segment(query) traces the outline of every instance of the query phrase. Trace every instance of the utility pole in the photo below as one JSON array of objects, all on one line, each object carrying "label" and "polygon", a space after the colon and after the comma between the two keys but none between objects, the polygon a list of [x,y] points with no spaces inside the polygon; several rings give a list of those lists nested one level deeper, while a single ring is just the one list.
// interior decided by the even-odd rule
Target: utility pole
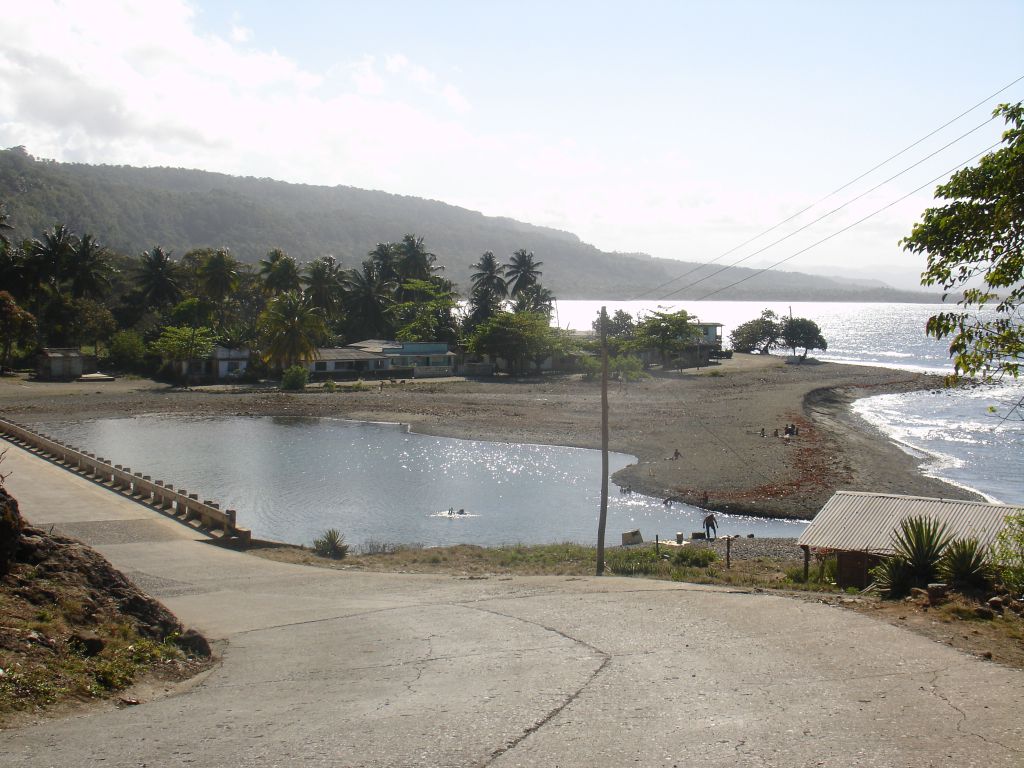
[{"label": "utility pole", "polygon": [[606,307],[601,308],[601,345],[602,367],[601,402],[602,457],[601,470],[601,501],[598,532],[596,576],[602,576],[604,569],[604,549],[608,496],[608,477],[609,473],[608,450],[609,435],[608,424],[608,362],[607,339],[607,316]]}]

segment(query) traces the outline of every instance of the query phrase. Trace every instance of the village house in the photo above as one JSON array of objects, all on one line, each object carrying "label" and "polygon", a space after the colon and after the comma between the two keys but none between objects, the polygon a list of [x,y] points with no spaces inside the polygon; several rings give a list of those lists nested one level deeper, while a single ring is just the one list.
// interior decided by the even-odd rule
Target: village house
[{"label": "village house", "polygon": [[444,342],[402,342],[372,339],[355,343],[344,347],[318,349],[317,358],[307,363],[312,378],[426,378],[452,375],[455,371],[455,355]]},{"label": "village house", "polygon": [[805,568],[812,550],[822,554],[834,554],[837,559],[836,584],[842,588],[851,587],[864,588],[871,582],[870,569],[879,564],[884,557],[893,554],[893,534],[898,531],[902,520],[913,517],[935,518],[954,539],[975,538],[983,548],[992,545],[1005,525],[1006,516],[1015,513],[1024,513],[1024,507],[953,499],[943,499],[874,493],[839,491],[834,494],[808,525],[796,543],[805,551]]},{"label": "village house", "polygon": [[212,351],[208,357],[194,359],[177,363],[177,370],[181,378],[192,383],[205,383],[229,381],[243,374],[248,368],[251,357],[251,352],[247,347],[231,348],[215,345]]},{"label": "village house", "polygon": [[84,374],[94,372],[96,364],[94,357],[83,355],[78,348],[44,348],[36,359],[36,377],[41,380],[75,380]]}]

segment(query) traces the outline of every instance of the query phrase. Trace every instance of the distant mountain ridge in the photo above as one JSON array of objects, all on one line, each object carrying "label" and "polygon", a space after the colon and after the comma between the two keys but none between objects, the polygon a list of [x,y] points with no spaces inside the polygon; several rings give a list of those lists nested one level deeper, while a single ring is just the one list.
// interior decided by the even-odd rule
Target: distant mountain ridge
[{"label": "distant mountain ridge", "polygon": [[[278,246],[301,262],[332,253],[347,266],[357,266],[378,242],[397,241],[407,232],[422,236],[450,278],[465,292],[473,263],[488,249],[504,260],[519,247],[532,251],[543,264],[541,282],[562,299],[614,299],[647,298],[696,299],[753,274],[754,270],[734,268],[702,281],[703,277],[720,268],[648,256],[601,251],[571,233],[480,213],[437,201],[341,186],[325,187],[183,169],[79,164],[37,160],[20,147],[0,151],[0,200],[5,201],[16,239],[35,237],[59,221],[78,233],[89,232],[116,251],[133,256],[158,244],[180,256],[194,248],[227,246],[241,261],[254,263]],[[784,300],[921,302],[938,300],[935,295],[793,272],[769,271],[713,296],[720,300]],[[651,290],[680,277],[660,292]],[[700,280],[699,285],[666,295]]]}]

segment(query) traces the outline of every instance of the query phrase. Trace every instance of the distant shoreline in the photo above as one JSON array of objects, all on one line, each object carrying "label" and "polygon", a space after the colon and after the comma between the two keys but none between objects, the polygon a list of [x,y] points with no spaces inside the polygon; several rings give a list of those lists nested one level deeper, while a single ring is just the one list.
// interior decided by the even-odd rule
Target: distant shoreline
[{"label": "distant shoreline", "polygon": [[[615,383],[610,389],[611,450],[637,456],[638,462],[615,473],[615,483],[655,497],[671,497],[714,510],[765,517],[807,519],[815,514],[836,489],[978,499],[978,494],[920,473],[919,463],[851,411],[849,405],[859,397],[938,387],[939,377],[889,369],[826,363],[787,365],[778,357],[738,355],[716,367],[653,376],[638,383]],[[404,423],[419,433],[469,439],[600,448],[600,386],[568,375],[533,380],[419,381],[359,391],[289,393],[216,387],[185,391],[147,380],[123,380],[102,384],[32,382],[8,378],[0,379],[0,412],[14,421],[41,423],[159,413],[220,417],[259,415],[321,417]],[[771,436],[787,424],[796,424],[800,435],[788,439]],[[677,447],[680,459],[670,459]]]}]

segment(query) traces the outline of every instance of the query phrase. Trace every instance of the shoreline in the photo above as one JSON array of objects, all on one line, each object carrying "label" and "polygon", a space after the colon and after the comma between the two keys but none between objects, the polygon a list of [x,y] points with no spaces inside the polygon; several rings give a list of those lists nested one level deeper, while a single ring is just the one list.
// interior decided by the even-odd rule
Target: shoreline
[{"label": "shoreline", "polygon": [[[781,519],[810,519],[838,489],[977,499],[979,493],[922,474],[921,463],[850,408],[854,400],[873,395],[936,388],[940,377],[889,369],[826,363],[790,365],[770,356],[740,355],[712,368],[664,374],[630,384],[615,382],[610,389],[610,450],[634,456],[638,461],[614,473],[614,483],[657,498],[669,497],[715,511]],[[317,417],[395,423],[421,434],[465,439],[600,448],[600,385],[570,375],[531,380],[415,380],[404,386],[388,385],[383,390],[287,393],[264,389],[242,391],[224,386],[181,390],[147,380],[120,380],[110,383],[43,383],[8,378],[0,379],[0,413],[15,421],[39,424],[116,416],[187,413],[198,417],[265,416]],[[800,435],[790,439],[770,437],[775,429],[796,423]]]}]

